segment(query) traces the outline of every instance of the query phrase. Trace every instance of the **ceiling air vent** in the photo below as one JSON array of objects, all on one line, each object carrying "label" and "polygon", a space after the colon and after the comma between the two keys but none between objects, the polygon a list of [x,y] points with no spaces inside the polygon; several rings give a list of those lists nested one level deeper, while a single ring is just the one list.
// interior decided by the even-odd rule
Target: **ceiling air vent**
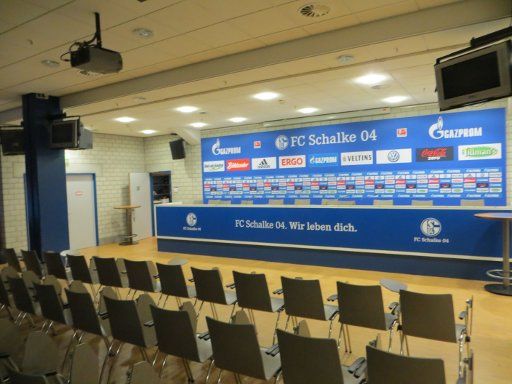
[{"label": "ceiling air vent", "polygon": [[330,10],[330,8],[326,5],[315,3],[310,3],[312,4],[307,4],[299,8],[299,10],[298,10],[301,15],[305,17],[316,18],[324,16],[328,14]]}]

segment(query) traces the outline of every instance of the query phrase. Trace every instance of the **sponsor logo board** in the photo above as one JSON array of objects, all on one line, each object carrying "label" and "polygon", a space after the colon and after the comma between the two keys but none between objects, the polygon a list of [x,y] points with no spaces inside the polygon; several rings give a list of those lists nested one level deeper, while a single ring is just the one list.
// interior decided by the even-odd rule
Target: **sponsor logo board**
[{"label": "sponsor logo board", "polygon": [[434,139],[454,139],[472,137],[481,137],[483,134],[483,127],[467,127],[461,128],[447,129],[444,126],[443,116],[439,116],[437,122],[431,125],[428,132],[430,137]]},{"label": "sponsor logo board", "polygon": [[374,160],[373,151],[359,151],[355,152],[344,152],[340,154],[341,158],[341,165],[343,166],[358,165],[373,164]]},{"label": "sponsor logo board", "polygon": [[381,150],[376,151],[376,164],[387,164],[408,163],[412,163],[412,151],[409,147],[405,149],[401,149]]},{"label": "sponsor logo board", "polygon": [[453,152],[453,146],[448,146],[446,147],[416,148],[416,161],[420,162],[433,161],[450,161],[454,159]]},{"label": "sponsor logo board", "polygon": [[494,143],[490,144],[463,145],[458,146],[458,160],[472,160],[501,159],[502,157],[501,143]]},{"label": "sponsor logo board", "polygon": [[248,158],[244,158],[242,159],[236,159],[226,160],[226,170],[229,171],[243,171],[250,170],[250,162]]},{"label": "sponsor logo board", "polygon": [[214,144],[213,144],[211,149],[213,154],[217,156],[218,155],[223,155],[240,154],[241,152],[241,147],[228,147],[224,148],[221,146],[221,142],[218,138]]},{"label": "sponsor logo board", "polygon": [[265,157],[261,158],[255,158],[251,159],[252,167],[253,170],[261,170],[276,169],[277,167],[277,162],[276,157]]},{"label": "sponsor logo board", "polygon": [[225,164],[223,160],[219,160],[221,161],[207,161],[203,162],[203,170],[205,173],[210,172],[221,172],[225,171]]},{"label": "sponsor logo board", "polygon": [[279,168],[301,168],[306,167],[306,156],[304,155],[298,155],[294,156],[280,156],[279,159]]},{"label": "sponsor logo board", "polygon": [[330,166],[334,166],[338,165],[338,155],[335,153],[326,153],[322,154],[314,154],[309,156],[309,165],[316,167]]}]

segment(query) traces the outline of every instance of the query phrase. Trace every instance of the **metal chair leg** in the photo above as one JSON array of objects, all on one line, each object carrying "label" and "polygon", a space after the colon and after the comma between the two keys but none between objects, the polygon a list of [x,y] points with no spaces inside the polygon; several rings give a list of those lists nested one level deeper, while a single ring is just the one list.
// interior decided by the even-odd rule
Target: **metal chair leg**
[{"label": "metal chair leg", "polygon": [[123,342],[120,342],[120,344],[116,351],[112,357],[112,361],[108,374],[106,383],[108,384],[110,383],[110,379],[115,363],[120,352],[124,344]]},{"label": "metal chair leg", "polygon": [[236,307],[237,303],[235,302],[233,305],[233,307],[229,318],[229,322],[231,322],[234,314],[235,312]]},{"label": "metal chair leg", "polygon": [[223,371],[221,370],[220,370],[217,381],[217,384],[220,384],[221,382],[222,375]]},{"label": "metal chair leg", "polygon": [[336,316],[333,316],[330,321],[329,324],[328,338],[331,338],[333,326],[333,323]]},{"label": "metal chair leg", "polygon": [[196,319],[199,319],[202,309],[204,305],[204,301],[201,301],[201,303],[198,310],[197,314]]},{"label": "metal chair leg", "polygon": [[192,371],[188,360],[184,359],[182,359],[183,364],[188,378],[188,382],[191,383],[195,382],[194,381],[194,379]]},{"label": "metal chair leg", "polygon": [[343,339],[345,351],[347,354],[348,350],[346,336],[344,330],[344,324],[342,323],[340,323],[340,329],[338,339],[338,349],[340,348],[341,344],[341,338],[343,335]]},{"label": "metal chair leg", "polygon": [[111,344],[109,346],[107,350],[107,352],[104,359],[100,373],[99,379],[99,383],[101,383],[108,360],[112,353],[115,342],[114,339]]},{"label": "metal chair leg", "polygon": [[211,359],[208,369],[207,374],[205,381],[206,384],[210,383],[209,382],[210,376],[214,365],[214,361],[215,360]]},{"label": "metal chair leg", "polygon": [[352,353],[351,345],[351,341],[350,336],[349,329],[348,325],[345,325],[346,329],[346,332],[348,344],[348,352],[351,353]]},{"label": "metal chair leg", "polygon": [[61,367],[61,372],[64,372],[64,368],[69,354],[75,341],[77,336],[79,332],[79,330],[75,330],[72,336],[67,348],[66,349],[63,361]]},{"label": "metal chair leg", "polygon": [[143,359],[149,363],[151,363],[151,362],[148,357],[147,353],[144,347],[139,347],[139,351],[140,351],[143,358]]},{"label": "metal chair leg", "polygon": [[280,380],[282,375],[282,371],[281,371],[276,375],[275,379],[274,384],[277,384]]},{"label": "metal chair leg", "polygon": [[281,313],[283,311],[278,311],[277,317],[276,321],[273,335],[272,344],[275,345],[276,343],[277,335],[277,331],[279,324]]},{"label": "metal chair leg", "polygon": [[285,329],[283,330],[287,331],[289,323],[291,316],[289,315],[288,314],[287,319],[285,325]]},{"label": "metal chair leg", "polygon": [[239,374],[234,374],[235,378],[237,384],[242,384],[242,380]]},{"label": "metal chair leg", "polygon": [[157,349],[155,353],[154,357],[151,364],[153,366],[155,366],[157,360],[159,355],[160,351]]},{"label": "metal chair leg", "polygon": [[166,364],[167,362],[168,355],[166,354],[163,360],[162,365],[159,372],[159,378],[161,378]]},{"label": "metal chair leg", "polygon": [[218,320],[218,316],[216,312],[216,309],[214,303],[210,302],[210,304],[212,315],[215,320]]}]

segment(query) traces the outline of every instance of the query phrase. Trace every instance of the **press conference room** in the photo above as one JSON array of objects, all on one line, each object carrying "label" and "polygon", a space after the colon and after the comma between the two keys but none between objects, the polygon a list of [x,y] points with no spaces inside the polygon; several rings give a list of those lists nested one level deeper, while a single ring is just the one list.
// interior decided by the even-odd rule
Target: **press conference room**
[{"label": "press conference room", "polygon": [[511,158],[512,98],[512,0],[0,0],[0,382],[14,384],[176,384],[183,383],[242,384],[508,384],[512,382],[512,279],[510,269],[512,208]]}]

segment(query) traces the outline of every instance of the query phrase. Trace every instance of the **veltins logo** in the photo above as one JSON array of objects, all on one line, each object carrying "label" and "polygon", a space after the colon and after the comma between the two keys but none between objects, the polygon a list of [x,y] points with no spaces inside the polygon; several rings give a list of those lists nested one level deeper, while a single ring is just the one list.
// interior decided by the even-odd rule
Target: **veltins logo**
[{"label": "veltins logo", "polygon": [[431,125],[429,129],[429,136],[434,139],[446,139],[459,138],[474,137],[478,137],[482,136],[482,127],[459,128],[451,129],[444,129],[443,126],[444,126],[443,117],[439,115],[437,122]]},{"label": "veltins logo", "polygon": [[248,158],[243,158],[245,159],[238,159],[226,160],[226,165],[227,171],[242,171],[249,170],[250,168],[250,163]]},{"label": "veltins logo", "polygon": [[252,166],[252,170],[261,170],[276,169],[277,167],[277,161],[276,157],[265,157],[261,158],[255,158],[251,159]]},{"label": "veltins logo", "polygon": [[279,135],[275,140],[275,145],[278,150],[283,150],[287,148],[289,144],[289,140],[287,136],[283,135]]},{"label": "veltins logo", "polygon": [[356,152],[345,152],[341,153],[341,166],[360,165],[373,164],[374,160],[373,151],[358,151]]},{"label": "veltins logo", "polygon": [[212,172],[221,172],[225,171],[225,164],[223,160],[219,160],[221,161],[207,161],[203,162],[203,170],[205,173]]},{"label": "veltins logo", "polygon": [[240,154],[241,152],[241,147],[234,147],[222,148],[221,145],[220,139],[217,138],[211,149],[213,154],[217,156],[217,155],[221,155]]},{"label": "veltins logo", "polygon": [[412,162],[412,148],[404,148],[402,149],[398,149],[380,150],[376,151],[376,164],[385,164],[408,163]]},{"label": "veltins logo", "polygon": [[191,212],[187,214],[186,218],[186,222],[188,226],[192,227],[196,226],[197,222],[197,216],[193,213]]},{"label": "veltins logo", "polygon": [[501,159],[502,155],[501,150],[501,143],[494,143],[490,144],[464,145],[458,146],[458,160],[476,160],[497,159]]},{"label": "veltins logo", "polygon": [[420,225],[420,229],[423,234],[428,237],[436,237],[441,233],[442,227],[442,226],[439,220],[435,218],[427,218],[422,221]]},{"label": "veltins logo", "polygon": [[398,162],[400,159],[400,154],[398,151],[394,150],[390,151],[389,150],[387,157],[389,161],[389,162],[394,163]]},{"label": "veltins logo", "polygon": [[279,157],[279,168],[302,168],[306,167],[306,156],[304,155],[299,155],[295,156],[283,156]]},{"label": "veltins logo", "polygon": [[332,166],[336,166],[338,163],[338,155],[335,153],[326,153],[322,154],[314,154],[309,156],[309,165],[315,167]]}]

